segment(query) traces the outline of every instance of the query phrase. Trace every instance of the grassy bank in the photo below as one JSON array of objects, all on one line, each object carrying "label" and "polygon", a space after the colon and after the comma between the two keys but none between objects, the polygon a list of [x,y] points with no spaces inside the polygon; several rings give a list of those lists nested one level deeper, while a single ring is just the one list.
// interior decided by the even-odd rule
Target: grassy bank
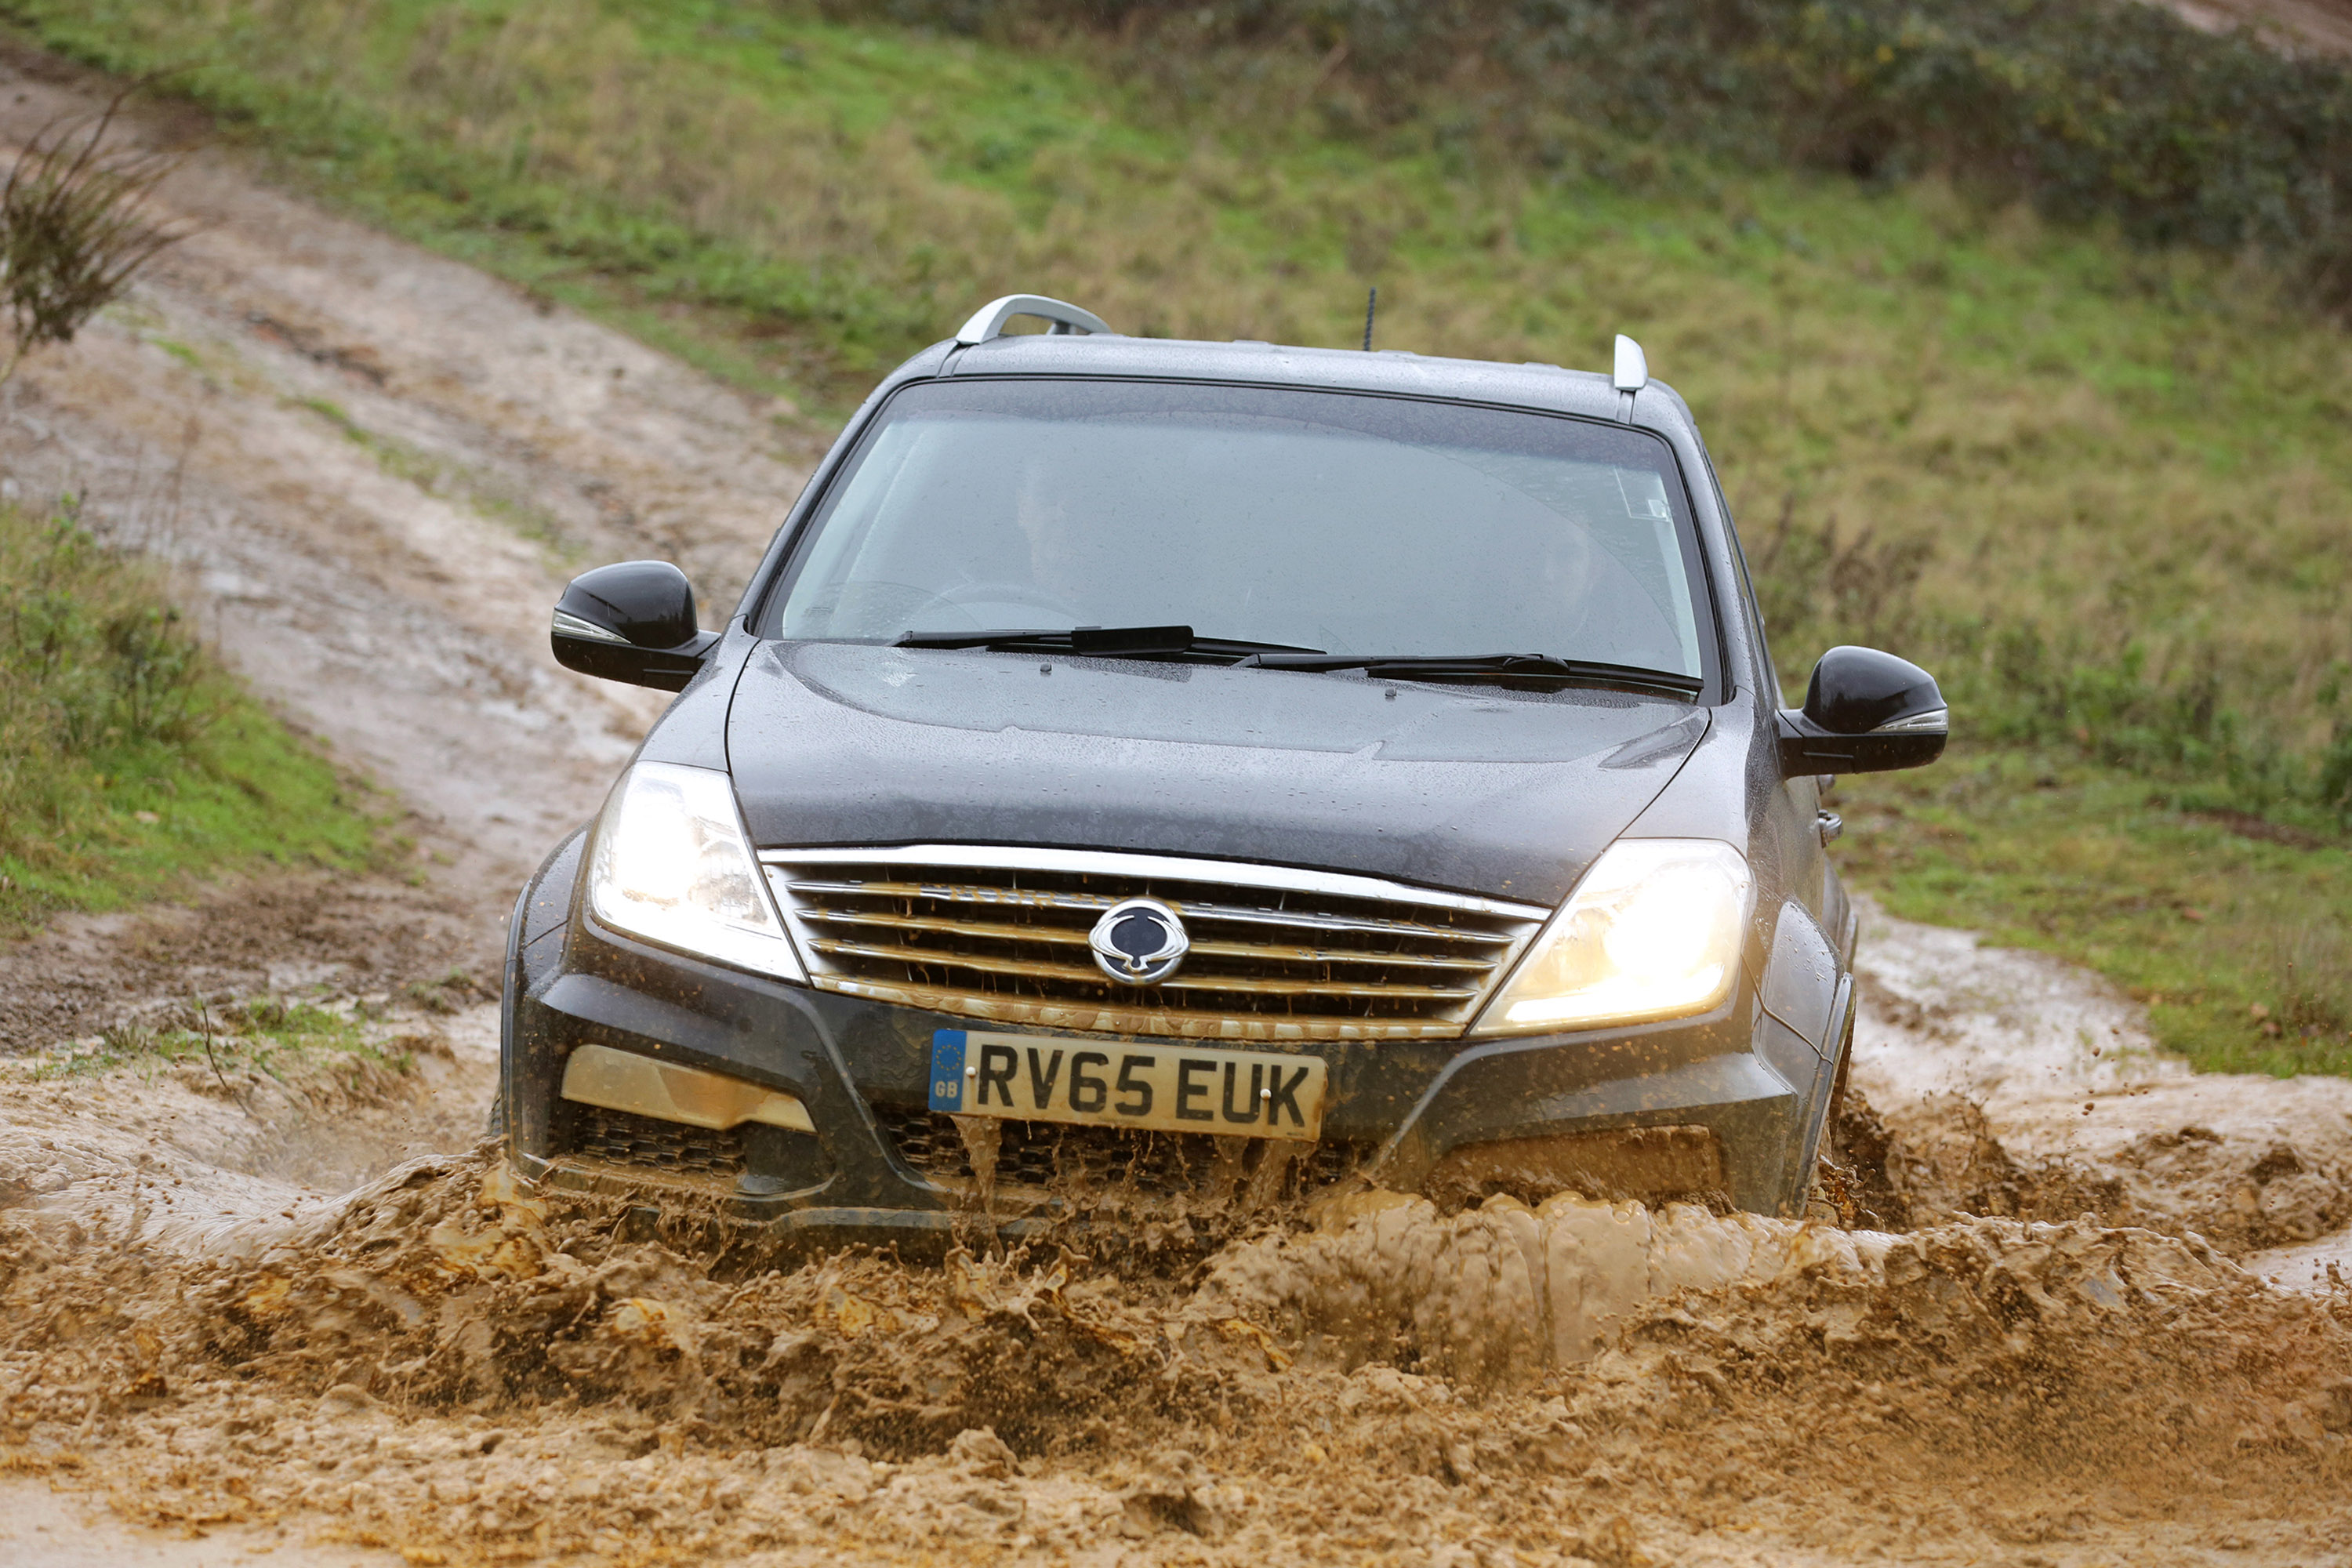
[{"label": "grassy bank", "polygon": [[10,0],[39,37],[121,71],[194,61],[181,81],[313,184],[404,230],[703,352],[700,357],[838,409],[887,364],[993,292],[1040,287],[1083,300],[1130,331],[1349,342],[1368,280],[1383,284],[1383,342],[1426,352],[1597,364],[1613,330],[1633,331],[1706,418],[1751,543],[1787,568],[1780,630],[1793,672],[1835,635],[1906,637],[1940,652],[1980,713],[2028,739],[2096,696],[2123,729],[2168,732],[2123,760],[2219,766],[2258,808],[2322,805],[2315,762],[2336,739],[2352,649],[2338,524],[2352,489],[2352,342],[2279,297],[2270,273],[2197,252],[2139,250],[1927,184],[1894,187],[1705,167],[1606,182],[1414,145],[1170,120],[1076,60],[714,0],[569,5],[537,0]]},{"label": "grassy bank", "polygon": [[2261,251],[2325,309],[2352,307],[2352,215],[2343,203],[2342,171],[2352,163],[2352,76],[2337,58],[2189,25],[2168,6],[2134,0],[1490,0],[1485,4],[1335,4],[1324,0],[818,0],[828,15],[927,23],[953,32],[1060,47],[1082,39],[1088,55],[1175,111],[1206,105],[1390,147],[1443,144],[1458,159],[1499,158],[1556,173],[1643,178],[1643,164],[1686,175],[1717,165],[1805,168],[1883,186],[1936,171],[1958,177],[1992,202],[2021,198],[2066,222],[2111,217],[2137,240]]},{"label": "grassy bank", "polygon": [[1840,781],[1832,802],[1849,826],[1838,853],[1850,877],[1902,918],[1979,930],[1993,942],[2051,952],[2093,966],[2147,1004],[2158,1037],[2206,1070],[2352,1073],[2352,849],[2255,816],[2180,808],[2174,795],[2129,772],[2084,763],[2077,752],[1963,743],[1932,770]]},{"label": "grassy bank", "polygon": [[[2134,246],[2118,227],[2141,208],[2011,199],[1985,180],[1823,175],[1629,134],[1622,116],[1552,124],[1573,157],[1499,136],[1479,84],[1414,75],[1406,108],[1383,117],[1371,66],[1217,34],[1155,74],[1079,32],[1006,42],[827,19],[814,7],[709,0],[6,0],[24,34],[118,72],[186,66],[175,83],[298,181],[362,214],[828,416],[985,297],[1024,288],[1077,299],[1132,332],[1347,344],[1360,330],[1364,287],[1381,286],[1381,343],[1429,353],[1601,366],[1612,331],[1633,332],[1706,422],[1763,590],[1783,671],[1792,683],[1831,642],[1870,641],[1914,654],[1943,676],[1963,726],[2003,756],[1868,788],[1909,822],[1974,824],[1975,839],[1907,847],[1855,817],[1858,864],[1906,912],[1982,922],[2085,959],[2165,1002],[2158,1024],[2202,1060],[2339,1066],[2352,975],[2323,983],[2335,1040],[2248,1026],[2235,1044],[2172,1007],[2191,969],[2244,1010],[2324,970],[2272,941],[2221,941],[2143,888],[2196,813],[2245,813],[2335,847],[2352,815],[2352,342],[2288,270],[2232,252]],[[2206,905],[2256,910],[2282,931],[2341,921],[2336,895],[2256,856],[2215,855]],[[2138,892],[2019,870],[2073,835],[2114,845],[2109,873]],[[2007,795],[2000,768],[2055,769],[2076,784]],[[2337,849],[2264,846],[2327,871]],[[2162,949],[2185,967],[2158,975],[2133,955]]]},{"label": "grassy bank", "polygon": [[47,518],[0,506],[0,935],[23,934],[58,911],[107,909],[171,892],[196,876],[268,865],[363,866],[378,855],[378,824],[330,763],[241,690],[171,610],[152,569],[104,551],[67,512]]}]

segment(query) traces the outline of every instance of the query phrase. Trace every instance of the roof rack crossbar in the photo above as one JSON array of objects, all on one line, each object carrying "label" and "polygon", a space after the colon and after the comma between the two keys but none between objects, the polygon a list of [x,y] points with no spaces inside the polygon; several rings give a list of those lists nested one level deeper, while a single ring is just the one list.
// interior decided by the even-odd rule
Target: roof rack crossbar
[{"label": "roof rack crossbar", "polygon": [[980,309],[960,328],[955,340],[960,345],[974,345],[1002,336],[1007,322],[1015,316],[1032,316],[1049,322],[1049,334],[1116,334],[1102,320],[1079,307],[1042,296],[1018,294],[1001,297]]}]

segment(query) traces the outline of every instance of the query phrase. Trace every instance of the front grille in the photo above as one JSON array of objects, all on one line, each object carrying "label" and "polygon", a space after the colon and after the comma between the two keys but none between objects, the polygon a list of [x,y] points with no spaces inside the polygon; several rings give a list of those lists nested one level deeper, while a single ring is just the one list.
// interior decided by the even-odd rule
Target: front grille
[{"label": "front grille", "polygon": [[[1356,877],[1223,862],[1072,851],[929,846],[908,849],[764,851],[762,857],[816,986],[978,1019],[1114,1034],[1267,1041],[1454,1038],[1549,913],[1542,909]],[[1122,900],[1149,895],[1178,910],[1192,944],[1180,970],[1153,986],[1111,983],[1095,967],[1087,935],[1104,911]]]},{"label": "front grille", "polygon": [[560,1152],[676,1175],[736,1177],[745,1169],[745,1148],[740,1131],[704,1130],[628,1112],[563,1101],[557,1131]]},{"label": "front grille", "polygon": [[[999,1132],[993,1179],[999,1187],[1126,1189],[1151,1197],[1228,1197],[1252,1184],[1275,1187],[1264,1196],[1276,1197],[1324,1186],[1350,1173],[1370,1152],[1369,1146],[1334,1140],[1309,1145],[1282,1142],[1134,1131],[1114,1127],[1006,1120],[993,1123]],[[971,1152],[952,1117],[913,1108],[876,1106],[876,1117],[908,1164],[932,1179],[962,1184],[975,1175]],[[1269,1158],[1289,1162],[1275,1183],[1252,1183]]]}]

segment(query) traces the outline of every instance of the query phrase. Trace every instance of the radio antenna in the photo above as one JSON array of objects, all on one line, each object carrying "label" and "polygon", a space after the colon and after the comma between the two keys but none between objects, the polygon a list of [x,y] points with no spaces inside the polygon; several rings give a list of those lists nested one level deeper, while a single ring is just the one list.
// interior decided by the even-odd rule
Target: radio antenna
[{"label": "radio antenna", "polygon": [[1378,290],[1375,285],[1369,291],[1363,339],[1363,351],[1368,353],[1372,351],[1374,321]]}]

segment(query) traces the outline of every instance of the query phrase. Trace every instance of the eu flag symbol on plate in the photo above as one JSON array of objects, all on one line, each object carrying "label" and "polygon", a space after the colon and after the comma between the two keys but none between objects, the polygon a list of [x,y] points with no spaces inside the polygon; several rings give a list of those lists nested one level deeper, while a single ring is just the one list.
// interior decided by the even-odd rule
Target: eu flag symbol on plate
[{"label": "eu flag symbol on plate", "polygon": [[955,1113],[964,1110],[966,1031],[940,1028],[934,1032],[929,1089],[929,1106],[931,1111]]}]

